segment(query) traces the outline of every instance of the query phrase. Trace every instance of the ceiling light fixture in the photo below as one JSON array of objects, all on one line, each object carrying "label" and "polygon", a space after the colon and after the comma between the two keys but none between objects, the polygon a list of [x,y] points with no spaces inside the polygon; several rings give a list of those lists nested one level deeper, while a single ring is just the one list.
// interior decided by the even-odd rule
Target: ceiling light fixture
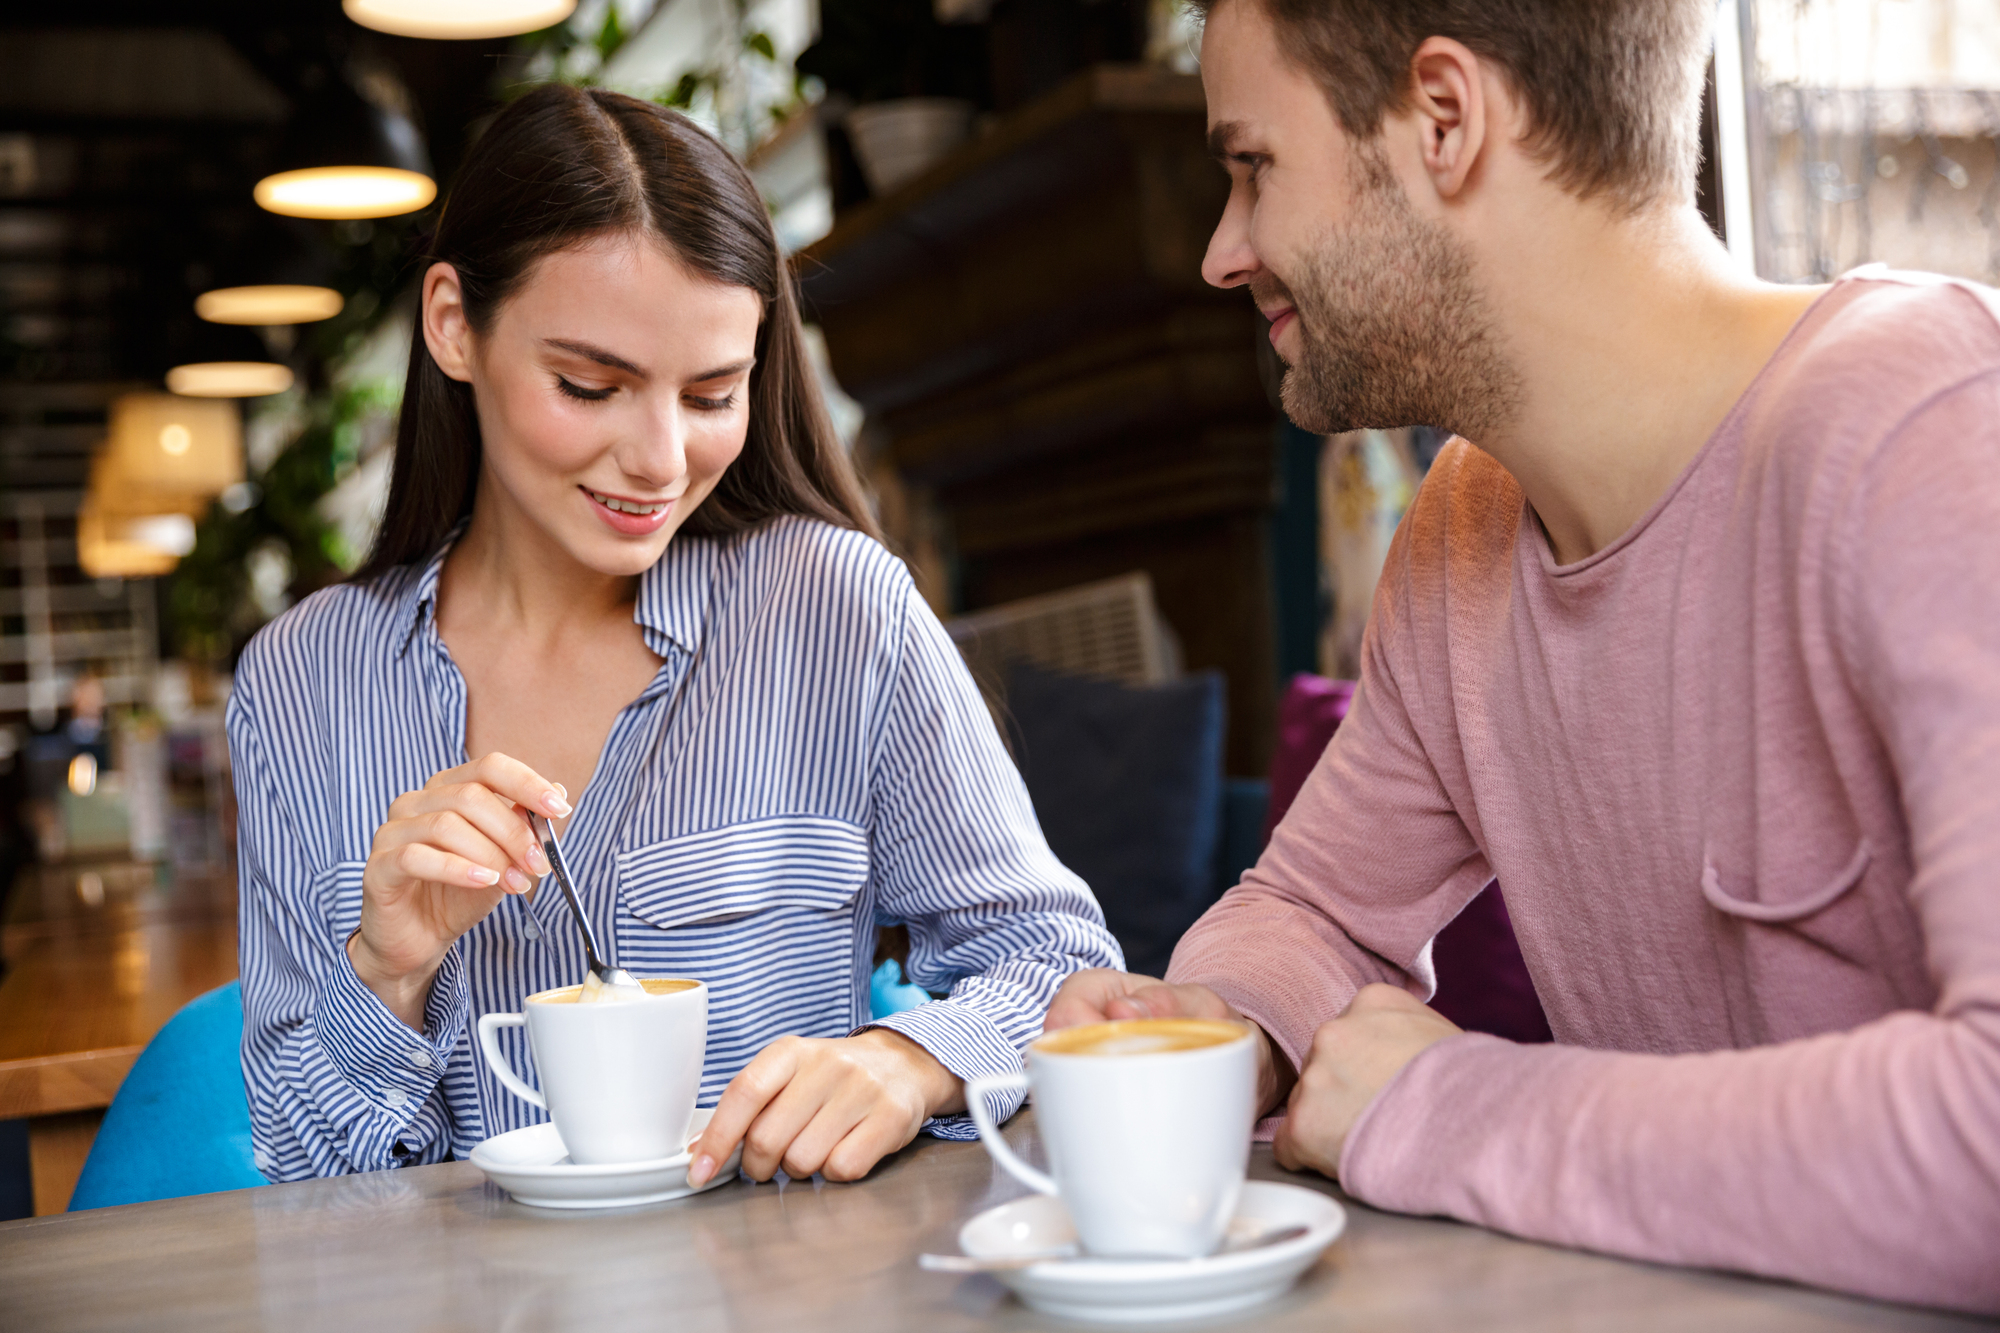
[{"label": "ceiling light fixture", "polygon": [[234,398],[257,397],[280,393],[290,388],[294,380],[293,372],[283,364],[268,362],[202,362],[177,366],[167,372],[166,385],[171,394],[202,398]]},{"label": "ceiling light fixture", "polygon": [[428,176],[398,168],[353,166],[307,168],[277,173],[258,182],[252,194],[257,203],[269,211],[287,216],[323,219],[361,219],[394,216],[421,210],[436,197],[436,185]]},{"label": "ceiling light fixture", "polygon": [[122,395],[111,404],[109,441],[92,466],[88,493],[98,498],[101,513],[131,516],[171,512],[202,512],[210,500],[244,479],[244,466],[240,409],[233,402],[148,393]]},{"label": "ceiling light fixture", "polygon": [[576,0],[343,0],[343,10],[354,23],[382,32],[411,37],[460,40],[512,36],[548,28],[568,18],[576,7]]},{"label": "ceiling light fixture", "polygon": [[389,68],[364,62],[349,62],[298,107],[271,163],[273,171],[258,182],[252,194],[260,207],[285,216],[324,219],[358,219],[397,216],[422,209],[436,197],[436,187],[409,93]]},{"label": "ceiling light fixture", "polygon": [[202,293],[195,301],[196,314],[204,320],[222,324],[270,326],[315,322],[330,318],[342,311],[344,300],[339,292],[327,287],[285,284],[271,284],[221,288]]}]

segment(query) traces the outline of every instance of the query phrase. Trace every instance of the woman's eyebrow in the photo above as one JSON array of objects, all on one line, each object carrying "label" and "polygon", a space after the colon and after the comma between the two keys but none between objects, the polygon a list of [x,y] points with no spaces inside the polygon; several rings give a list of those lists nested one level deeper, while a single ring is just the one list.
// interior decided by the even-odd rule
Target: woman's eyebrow
[{"label": "woman's eyebrow", "polygon": [[643,380],[649,378],[646,372],[634,363],[608,350],[586,342],[555,338],[545,338],[544,343],[604,365],[627,373]]},{"label": "woman's eyebrow", "polygon": [[695,384],[704,383],[708,381],[732,376],[752,368],[756,359],[752,357],[690,377],[688,383]]}]

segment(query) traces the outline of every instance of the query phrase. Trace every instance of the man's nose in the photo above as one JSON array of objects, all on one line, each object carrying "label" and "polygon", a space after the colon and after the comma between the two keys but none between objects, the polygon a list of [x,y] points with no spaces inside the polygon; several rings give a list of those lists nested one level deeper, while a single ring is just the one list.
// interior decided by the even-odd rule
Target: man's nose
[{"label": "man's nose", "polygon": [[1239,191],[1233,191],[1211,239],[1201,270],[1204,280],[1219,288],[1231,288],[1246,285],[1263,270],[1250,241],[1250,208]]}]

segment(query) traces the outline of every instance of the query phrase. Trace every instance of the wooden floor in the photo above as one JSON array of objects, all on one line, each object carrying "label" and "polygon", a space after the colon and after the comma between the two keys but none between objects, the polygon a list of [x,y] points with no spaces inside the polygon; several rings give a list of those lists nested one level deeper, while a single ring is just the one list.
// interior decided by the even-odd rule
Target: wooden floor
[{"label": "wooden floor", "polygon": [[30,868],[14,886],[0,942],[8,973],[0,985],[0,1119],[29,1118],[36,1215],[64,1211],[105,1107],[146,1043],[184,1003],[236,976],[235,883],[225,874],[174,876],[149,864],[107,862]]}]

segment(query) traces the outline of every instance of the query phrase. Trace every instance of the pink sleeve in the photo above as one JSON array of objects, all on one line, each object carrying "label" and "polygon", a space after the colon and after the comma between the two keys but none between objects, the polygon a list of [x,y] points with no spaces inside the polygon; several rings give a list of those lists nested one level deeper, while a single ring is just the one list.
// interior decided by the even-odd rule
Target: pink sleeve
[{"label": "pink sleeve", "polygon": [[1181,940],[1168,971],[1170,981],[1204,983],[1265,1029],[1298,1065],[1318,1025],[1340,1014],[1360,986],[1378,981],[1400,986],[1426,1000],[1435,989],[1429,942],[1492,878],[1486,863],[1450,802],[1411,724],[1382,642],[1399,635],[1399,571],[1406,570],[1410,524],[1396,535],[1367,631],[1362,678],[1349,713],[1256,864]]},{"label": "pink sleeve", "polygon": [[1901,790],[1915,872],[1909,886],[1939,997],[1932,1012],[1899,1011],[1849,1031],[1748,1050],[1667,1056],[1514,1045],[1476,1034],[1448,1039],[1414,1060],[1369,1107],[1346,1142],[1339,1175],[1356,1197],[1395,1211],[1450,1215],[1526,1236],[1671,1263],[1743,1269],[1888,1299],[2000,1312],[2000,430],[2000,376],[1988,376],[1931,404],[1880,450],[1855,488],[1847,521],[1835,531],[1837,664],[1870,710]]}]

